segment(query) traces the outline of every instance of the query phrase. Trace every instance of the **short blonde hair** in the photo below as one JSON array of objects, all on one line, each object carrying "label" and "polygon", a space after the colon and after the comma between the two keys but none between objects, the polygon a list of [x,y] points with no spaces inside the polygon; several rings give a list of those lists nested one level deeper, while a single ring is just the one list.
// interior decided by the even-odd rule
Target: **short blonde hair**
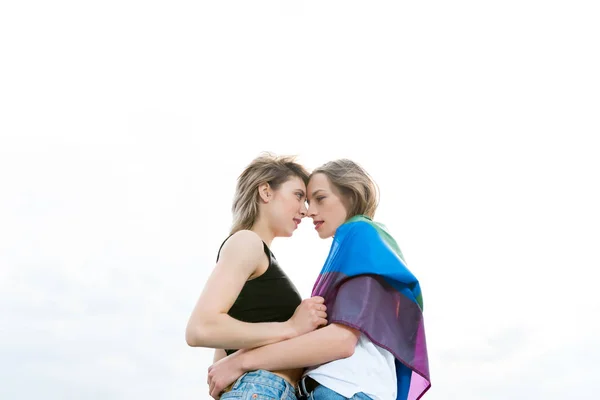
[{"label": "short blonde hair", "polygon": [[376,183],[373,179],[360,165],[353,161],[348,159],[339,159],[328,162],[314,170],[311,174],[312,176],[318,173],[324,174],[339,192],[347,209],[347,219],[351,218],[357,215],[365,215],[373,219],[379,202],[379,189]]},{"label": "short blonde hair", "polygon": [[253,160],[238,177],[236,189],[232,206],[233,220],[232,228],[230,233],[232,234],[240,230],[251,229],[258,217],[259,213],[259,197],[258,188],[261,184],[268,183],[273,190],[277,190],[280,186],[292,177],[300,177],[307,185],[309,175],[308,171],[301,164],[297,163],[295,156],[277,156],[271,153],[265,152]]}]

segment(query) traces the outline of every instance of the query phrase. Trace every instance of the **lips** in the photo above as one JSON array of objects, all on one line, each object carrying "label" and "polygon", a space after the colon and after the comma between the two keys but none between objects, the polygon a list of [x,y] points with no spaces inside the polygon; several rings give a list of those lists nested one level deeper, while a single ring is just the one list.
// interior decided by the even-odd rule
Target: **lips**
[{"label": "lips", "polygon": [[324,222],[325,221],[314,221],[315,229],[317,230],[321,227]]},{"label": "lips", "polygon": [[301,222],[301,219],[295,218],[293,219],[296,225],[297,228],[298,226]]}]

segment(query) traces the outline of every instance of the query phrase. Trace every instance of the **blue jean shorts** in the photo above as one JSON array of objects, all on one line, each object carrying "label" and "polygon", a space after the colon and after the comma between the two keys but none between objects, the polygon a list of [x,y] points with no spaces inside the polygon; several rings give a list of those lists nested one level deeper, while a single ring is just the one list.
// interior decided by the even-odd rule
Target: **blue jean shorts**
[{"label": "blue jean shorts", "polygon": [[[308,398],[310,400],[347,400],[347,398],[336,392],[320,384],[310,395]],[[361,392],[356,394],[350,398],[352,400],[373,400],[369,396]]]},{"label": "blue jean shorts", "polygon": [[294,387],[284,379],[270,372],[263,370],[259,370],[251,372],[245,373],[234,383],[230,391],[222,394],[220,400],[297,400]]}]

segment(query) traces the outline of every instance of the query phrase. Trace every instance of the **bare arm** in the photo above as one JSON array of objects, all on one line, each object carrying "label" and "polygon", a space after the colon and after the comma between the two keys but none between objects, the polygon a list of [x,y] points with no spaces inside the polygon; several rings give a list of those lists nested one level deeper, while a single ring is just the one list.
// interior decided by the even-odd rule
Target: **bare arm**
[{"label": "bare arm", "polygon": [[227,355],[226,351],[223,349],[215,349],[213,359],[213,363],[215,363],[220,360],[226,357]]},{"label": "bare arm", "polygon": [[244,349],[258,347],[304,334],[326,324],[326,308],[322,297],[316,296],[303,300],[290,320],[282,322],[247,323],[229,317],[228,312],[237,298],[245,283],[258,269],[265,256],[262,240],[252,231],[238,231],[226,242],[221,251],[221,255],[190,317],[186,330],[186,340],[189,345],[195,347],[206,347],[218,349]]},{"label": "bare arm", "polygon": [[241,350],[213,364],[208,371],[209,392],[214,399],[218,398],[222,390],[239,378],[244,372],[262,369],[272,371],[307,367],[322,364],[335,360],[350,357],[354,351],[361,332],[340,324],[332,324],[324,328],[281,342],[250,350]]},{"label": "bare arm", "polygon": [[253,275],[264,259],[263,243],[256,233],[249,231],[238,231],[223,246],[219,260],[207,282],[201,295],[190,317],[186,330],[186,340],[189,345],[195,347],[206,347],[220,349],[235,349],[252,348],[287,339],[294,336],[293,328],[287,322],[279,323],[245,323],[231,317],[227,314],[248,278]]},{"label": "bare arm", "polygon": [[360,333],[356,330],[340,324],[331,324],[331,325],[292,339],[251,350],[239,355],[240,359],[240,365],[244,372],[262,369],[272,371],[313,366],[344,358],[350,357],[354,352]]}]

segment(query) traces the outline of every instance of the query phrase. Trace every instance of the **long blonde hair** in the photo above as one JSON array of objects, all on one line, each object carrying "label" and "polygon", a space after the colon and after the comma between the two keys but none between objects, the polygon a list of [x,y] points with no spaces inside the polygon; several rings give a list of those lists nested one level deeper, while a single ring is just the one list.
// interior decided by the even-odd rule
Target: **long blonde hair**
[{"label": "long blonde hair", "polygon": [[373,219],[379,202],[379,190],[378,186],[371,176],[357,163],[348,159],[339,159],[328,162],[314,170],[310,176],[319,173],[325,174],[333,185],[338,190],[347,209],[347,219],[357,215],[365,215]]},{"label": "long blonde hair", "polygon": [[258,188],[261,184],[268,183],[273,190],[276,190],[291,177],[300,177],[307,185],[309,175],[308,171],[301,164],[297,163],[295,156],[277,156],[271,153],[265,152],[251,162],[238,177],[237,184],[232,207],[233,219],[232,227],[230,233],[232,234],[240,230],[251,229],[258,217],[259,211],[259,197]]}]

